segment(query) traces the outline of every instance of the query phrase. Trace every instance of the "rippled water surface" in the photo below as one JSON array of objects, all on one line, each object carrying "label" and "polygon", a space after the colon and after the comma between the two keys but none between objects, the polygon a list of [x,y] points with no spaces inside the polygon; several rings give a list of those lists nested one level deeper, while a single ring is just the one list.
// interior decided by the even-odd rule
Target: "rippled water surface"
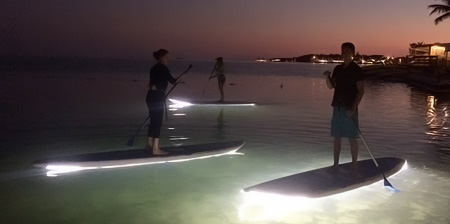
[{"label": "rippled water surface", "polygon": [[[227,62],[226,100],[253,101],[259,104],[254,107],[186,107],[170,113],[164,124],[161,145],[193,144],[243,139],[247,142],[240,151],[243,155],[225,156],[188,162],[80,172],[47,178],[44,171],[33,167],[32,161],[41,158],[73,154],[127,149],[125,144],[147,116],[145,99],[148,72],[123,73],[79,72],[18,72],[2,74],[0,85],[2,110],[0,195],[1,199],[0,223],[261,223],[450,223],[448,211],[450,204],[450,120],[450,95],[424,92],[400,83],[388,83],[366,80],[364,97],[360,106],[360,128],[371,150],[376,157],[392,156],[404,158],[408,161],[408,169],[388,180],[402,192],[394,193],[383,188],[381,183],[329,197],[313,200],[273,198],[256,198],[241,192],[242,188],[283,176],[332,165],[332,139],[329,135],[332,90],[328,90],[321,74],[326,70],[332,70],[335,65],[288,63]],[[219,99],[216,79],[207,81],[214,62],[189,61],[175,61],[169,66],[175,76],[190,64],[194,67],[170,95],[177,99],[200,99],[211,100]],[[349,145],[344,140],[341,162],[350,162]],[[136,138],[135,148],[143,147],[146,140],[144,129]],[[371,158],[361,142],[359,159]]]}]

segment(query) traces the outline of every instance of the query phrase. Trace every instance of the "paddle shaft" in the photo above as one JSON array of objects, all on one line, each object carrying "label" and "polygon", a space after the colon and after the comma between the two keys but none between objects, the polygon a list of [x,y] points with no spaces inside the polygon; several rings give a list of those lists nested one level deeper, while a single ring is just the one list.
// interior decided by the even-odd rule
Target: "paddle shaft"
[{"label": "paddle shaft", "polygon": [[367,142],[366,142],[364,137],[362,133],[359,128],[355,125],[353,121],[352,121],[355,126],[357,129],[360,137],[367,150],[369,153],[377,168],[379,168],[379,164],[378,164],[369,147],[368,146]]},{"label": "paddle shaft", "polygon": [[371,157],[375,165],[380,172],[382,176],[384,179],[384,185],[387,186],[394,188],[390,182],[387,179],[383,170],[379,165],[376,160],[367,144],[363,135],[361,131],[357,125],[355,123],[352,118],[350,118],[354,126],[358,131],[359,135]]},{"label": "paddle shaft", "polygon": [[214,67],[209,77],[208,76],[208,81],[207,82],[202,93],[201,99],[202,101],[205,92],[208,85],[209,81],[211,78],[216,68],[216,66],[214,66]]},{"label": "paddle shaft", "polygon": [[181,76],[187,73],[192,67],[192,65],[188,65],[190,66],[180,75],[180,79],[179,81],[178,79],[177,81],[167,93],[165,96],[166,99],[168,96],[181,81],[180,82],[181,78]]},{"label": "paddle shaft", "polygon": [[141,126],[139,128],[129,140],[127,143],[127,147],[128,146],[132,147],[134,144],[134,142],[135,138],[140,131],[148,122],[150,118],[150,116],[148,116]]},{"label": "paddle shaft", "polygon": [[206,84],[202,93],[201,100],[203,99],[204,94],[209,82],[210,78],[209,78]]},{"label": "paddle shaft", "polygon": [[177,81],[167,93],[165,96],[164,105],[165,114],[166,116],[166,120],[168,120],[168,115],[167,111],[166,100],[169,95],[174,89],[181,81],[181,79],[182,75],[186,74],[190,69],[191,67],[192,69],[192,65],[188,65],[190,66],[179,76],[179,80],[177,80]]}]

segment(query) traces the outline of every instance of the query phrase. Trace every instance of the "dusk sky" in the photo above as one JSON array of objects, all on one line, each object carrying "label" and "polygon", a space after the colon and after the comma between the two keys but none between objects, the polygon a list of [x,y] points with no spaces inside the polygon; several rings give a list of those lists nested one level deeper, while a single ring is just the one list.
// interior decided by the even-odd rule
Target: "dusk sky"
[{"label": "dusk sky", "polygon": [[291,0],[164,0],[158,1],[146,0],[5,0],[0,9],[0,55],[67,56],[111,58],[150,58],[155,50],[165,47],[175,57],[198,60],[211,60],[221,55],[226,60],[253,60],[259,57],[293,57],[313,53],[340,53],[340,43],[348,41],[355,43],[358,52],[362,54],[382,54],[388,56],[404,56],[408,54],[409,44],[418,42],[431,43],[439,42],[446,43],[450,42],[450,20],[446,20],[438,25],[434,24],[435,15],[429,16],[430,10],[426,7],[431,4],[443,4],[442,1],[428,0]]}]

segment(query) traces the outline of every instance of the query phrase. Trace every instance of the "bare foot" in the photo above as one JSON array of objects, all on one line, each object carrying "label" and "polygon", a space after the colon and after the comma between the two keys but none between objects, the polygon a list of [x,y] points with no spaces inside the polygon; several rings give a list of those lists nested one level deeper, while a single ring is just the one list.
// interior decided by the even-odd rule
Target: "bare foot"
[{"label": "bare foot", "polygon": [[350,176],[354,178],[357,178],[358,176],[358,167],[357,165],[353,165],[353,166],[350,172]]},{"label": "bare foot", "polygon": [[156,156],[161,156],[168,155],[169,153],[165,151],[161,150],[158,148],[153,148],[153,155]]},{"label": "bare foot", "polygon": [[339,166],[338,165],[334,165],[330,167],[327,169],[327,172],[337,172],[339,170]]}]

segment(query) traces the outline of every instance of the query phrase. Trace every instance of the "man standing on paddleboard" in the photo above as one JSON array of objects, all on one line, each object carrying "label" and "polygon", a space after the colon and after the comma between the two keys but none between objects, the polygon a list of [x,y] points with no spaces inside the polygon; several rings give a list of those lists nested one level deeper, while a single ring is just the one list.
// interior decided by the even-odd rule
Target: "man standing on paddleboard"
[{"label": "man standing on paddleboard", "polygon": [[331,123],[331,134],[334,138],[333,148],[334,152],[334,163],[330,170],[338,170],[339,159],[341,148],[341,139],[345,137],[349,139],[354,175],[357,171],[358,149],[357,139],[359,135],[358,126],[358,106],[362,99],[364,92],[364,79],[362,69],[352,60],[355,55],[355,45],[349,42],[341,44],[341,55],[343,59],[343,63],[335,67],[332,74],[328,70],[323,73],[325,75],[328,88],[334,88],[334,93],[332,101],[333,113]]}]

